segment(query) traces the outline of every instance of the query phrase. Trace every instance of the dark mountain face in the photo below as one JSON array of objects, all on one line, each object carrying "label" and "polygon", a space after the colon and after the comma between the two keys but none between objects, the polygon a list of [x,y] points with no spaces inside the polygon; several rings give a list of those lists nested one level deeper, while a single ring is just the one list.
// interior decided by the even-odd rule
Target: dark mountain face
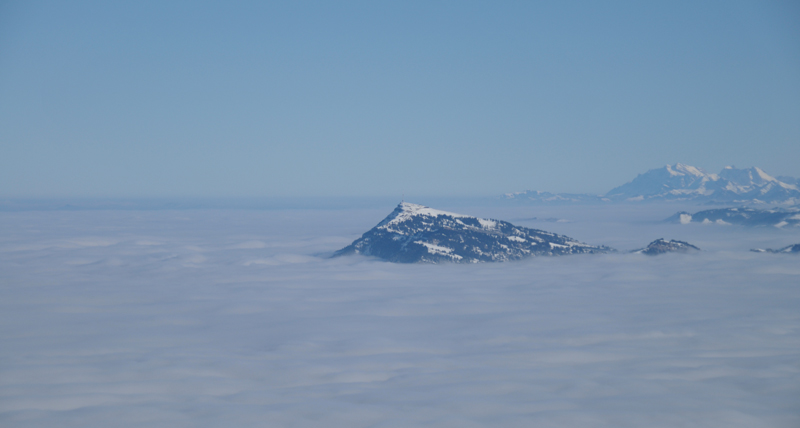
[{"label": "dark mountain face", "polygon": [[401,203],[389,216],[350,245],[338,251],[334,255],[360,254],[374,256],[391,262],[408,263],[436,263],[445,262],[472,263],[516,260],[532,256],[611,252],[610,248],[585,244],[568,237],[544,231],[516,226],[504,221],[484,219],[441,211],[410,203]]},{"label": "dark mountain face", "polygon": [[667,241],[663,239],[658,239],[650,243],[646,248],[633,251],[635,253],[639,253],[647,255],[656,255],[674,252],[681,253],[687,253],[701,250],[699,248],[684,241],[673,240]]},{"label": "dark mountain face", "polygon": [[777,250],[773,249],[752,249],[751,251],[757,252],[780,253],[800,254],[800,244],[794,244]]}]

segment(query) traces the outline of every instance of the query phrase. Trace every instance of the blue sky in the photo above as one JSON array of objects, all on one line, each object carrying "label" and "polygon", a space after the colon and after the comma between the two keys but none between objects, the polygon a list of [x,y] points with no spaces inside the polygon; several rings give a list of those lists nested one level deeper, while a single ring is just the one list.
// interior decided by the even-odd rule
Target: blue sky
[{"label": "blue sky", "polygon": [[759,166],[771,174],[800,176],[800,5],[791,2],[313,2],[0,2],[0,197],[324,196],[487,195],[528,189],[602,193],[645,170],[680,161],[716,172],[724,165]]}]

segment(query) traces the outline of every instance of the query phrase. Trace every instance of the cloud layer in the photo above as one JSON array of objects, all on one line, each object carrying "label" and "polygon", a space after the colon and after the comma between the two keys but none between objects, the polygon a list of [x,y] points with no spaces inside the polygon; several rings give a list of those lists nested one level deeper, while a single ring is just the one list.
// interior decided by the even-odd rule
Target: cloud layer
[{"label": "cloud layer", "polygon": [[537,258],[515,263],[475,265],[396,265],[359,257],[327,259],[322,256],[348,244],[387,213],[375,211],[113,211],[0,213],[0,422],[4,426],[262,426],[401,427],[408,426],[787,427],[800,425],[800,266],[796,256],[748,253],[752,246],[779,247],[800,240],[797,232],[659,224],[634,219],[664,218],[673,212],[651,207],[637,214],[618,207],[589,213],[579,208],[493,209],[469,213],[503,219],[560,217],[571,222],[519,224],[567,234],[583,241],[631,250],[659,237],[687,240],[705,250],[696,256],[619,254]]}]

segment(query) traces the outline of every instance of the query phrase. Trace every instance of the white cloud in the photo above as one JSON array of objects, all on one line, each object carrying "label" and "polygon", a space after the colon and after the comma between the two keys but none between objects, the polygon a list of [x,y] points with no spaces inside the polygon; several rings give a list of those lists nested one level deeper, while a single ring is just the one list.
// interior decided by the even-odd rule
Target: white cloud
[{"label": "white cloud", "polygon": [[[754,246],[777,248],[800,240],[794,232],[633,221],[665,218],[678,209],[648,207],[638,214],[625,207],[584,211],[559,208],[484,209],[476,214],[497,218],[564,217],[571,223],[525,224],[622,249],[638,248],[659,237],[685,240],[704,249],[698,256],[674,255],[655,257],[621,254],[532,259],[517,263],[472,265],[397,265],[359,257],[328,259],[317,256],[340,248],[380,220],[382,214],[368,211],[248,211],[56,212],[0,213],[0,426],[222,426],[509,426],[790,427],[800,422],[796,404],[800,395],[800,274],[797,257],[747,252]],[[63,247],[52,242],[111,243]],[[219,227],[221,219],[236,219]]]}]

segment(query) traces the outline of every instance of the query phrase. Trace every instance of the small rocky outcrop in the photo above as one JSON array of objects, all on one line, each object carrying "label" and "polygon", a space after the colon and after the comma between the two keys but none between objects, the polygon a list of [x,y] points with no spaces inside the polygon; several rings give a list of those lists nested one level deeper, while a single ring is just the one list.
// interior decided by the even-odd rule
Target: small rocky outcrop
[{"label": "small rocky outcrop", "polygon": [[795,244],[779,249],[751,249],[751,251],[755,252],[778,253],[789,253],[800,254],[800,244]]},{"label": "small rocky outcrop", "polygon": [[652,242],[645,248],[632,251],[632,253],[651,255],[656,255],[668,253],[689,253],[699,251],[701,250],[697,247],[684,241],[672,240],[668,241],[662,238]]}]

